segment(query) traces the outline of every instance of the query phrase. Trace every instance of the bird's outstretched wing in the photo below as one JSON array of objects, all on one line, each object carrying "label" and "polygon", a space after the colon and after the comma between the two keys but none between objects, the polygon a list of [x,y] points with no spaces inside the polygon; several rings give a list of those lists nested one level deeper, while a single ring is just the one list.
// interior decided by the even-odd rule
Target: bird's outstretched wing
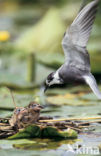
[{"label": "bird's outstretched wing", "polygon": [[89,85],[92,90],[96,96],[100,99],[101,99],[101,93],[98,88],[96,81],[94,77],[90,72],[88,75],[83,76],[83,77],[88,85]]},{"label": "bird's outstretched wing", "polygon": [[67,32],[66,32],[62,41],[62,44],[65,55],[65,63],[67,63],[69,65],[74,66],[78,68],[83,70],[90,71],[90,64],[89,55],[86,49],[86,47],[91,31],[92,27],[95,17],[97,9],[98,3],[99,0],[93,0],[93,1],[84,7],[79,13],[71,25]]}]

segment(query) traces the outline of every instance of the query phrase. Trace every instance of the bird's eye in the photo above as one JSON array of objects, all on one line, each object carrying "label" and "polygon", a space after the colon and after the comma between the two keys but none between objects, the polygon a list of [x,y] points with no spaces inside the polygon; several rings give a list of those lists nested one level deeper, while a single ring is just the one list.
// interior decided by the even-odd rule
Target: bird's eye
[{"label": "bird's eye", "polygon": [[16,111],[16,113],[19,113],[21,110],[19,107]]},{"label": "bird's eye", "polygon": [[48,79],[49,82],[53,80],[53,77],[50,77],[50,79]]},{"label": "bird's eye", "polygon": [[34,104],[29,107],[32,108],[33,108],[37,106],[38,105]]},{"label": "bird's eye", "polygon": [[19,112],[20,112],[20,109],[16,110]]},{"label": "bird's eye", "polygon": [[47,83],[50,83],[54,78],[54,72],[50,74],[49,74],[47,78]]},{"label": "bird's eye", "polygon": [[53,79],[53,78],[50,74],[48,77],[48,81],[52,81]]},{"label": "bird's eye", "polygon": [[53,77],[49,78],[48,78],[46,82],[47,83],[49,84],[53,79]]}]

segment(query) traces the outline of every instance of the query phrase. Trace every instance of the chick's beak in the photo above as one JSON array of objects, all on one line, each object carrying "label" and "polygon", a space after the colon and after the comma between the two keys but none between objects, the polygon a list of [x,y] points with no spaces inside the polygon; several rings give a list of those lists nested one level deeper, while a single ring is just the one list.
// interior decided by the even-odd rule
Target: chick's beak
[{"label": "chick's beak", "polygon": [[46,92],[49,87],[49,85],[45,84],[44,93]]},{"label": "chick's beak", "polygon": [[44,109],[44,107],[40,105],[39,107],[40,109]]}]

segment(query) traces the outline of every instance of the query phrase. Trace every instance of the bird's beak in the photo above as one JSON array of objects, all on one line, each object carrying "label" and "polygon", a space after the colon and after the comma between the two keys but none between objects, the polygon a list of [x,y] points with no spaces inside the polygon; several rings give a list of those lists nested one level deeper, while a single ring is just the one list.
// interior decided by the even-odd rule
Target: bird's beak
[{"label": "bird's beak", "polygon": [[44,109],[44,107],[40,105],[39,107],[40,109]]},{"label": "bird's beak", "polygon": [[45,84],[44,94],[46,92],[49,87],[49,85]]}]

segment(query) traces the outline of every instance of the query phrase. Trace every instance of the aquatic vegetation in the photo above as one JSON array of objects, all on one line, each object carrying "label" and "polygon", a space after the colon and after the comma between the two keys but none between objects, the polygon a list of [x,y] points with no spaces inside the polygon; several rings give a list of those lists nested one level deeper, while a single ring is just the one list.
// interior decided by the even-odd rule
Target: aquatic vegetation
[{"label": "aquatic vegetation", "polygon": [[[42,86],[47,75],[62,65],[64,61],[63,51],[61,47],[61,41],[67,26],[72,23],[72,21],[79,9],[80,4],[80,0],[76,1],[69,0],[64,3],[65,0],[60,0],[61,2],[59,6],[57,1],[49,1],[43,0],[39,5],[38,1],[35,3],[30,5],[28,0],[24,4],[24,0],[18,1],[20,2],[6,1],[0,3],[1,8],[0,13],[0,126],[2,130],[1,134],[6,136],[6,139],[0,140],[0,151],[1,155],[22,155],[26,156],[33,155],[47,156],[67,155],[70,146],[72,148],[76,145],[88,147],[90,145],[93,150],[95,146],[100,148],[101,140],[101,122],[99,118],[101,117],[101,101],[98,100],[87,86],[65,86],[59,89],[58,87],[49,89],[44,97],[40,88]],[[21,129],[14,130],[10,125],[8,121],[11,117],[15,108],[8,88],[12,90],[17,107],[27,107],[30,101],[36,101],[45,107],[41,111],[41,116],[40,123],[34,123],[30,125],[27,125]],[[101,57],[100,53],[101,49],[100,42],[101,44],[101,33],[100,29],[101,21],[101,11],[99,10],[94,26],[88,46],[90,56],[92,72],[96,75],[100,84],[101,62]],[[91,118],[96,117],[96,120],[92,119],[86,120],[88,116]],[[34,53],[35,60],[31,57]],[[79,121],[74,120],[79,118],[79,119],[84,119]],[[1,121],[1,117],[6,120]],[[7,139],[8,135],[12,138]],[[65,119],[72,119],[72,120],[68,121]],[[66,126],[68,126],[64,129],[61,129]],[[1,127],[1,124],[5,124]]]}]

